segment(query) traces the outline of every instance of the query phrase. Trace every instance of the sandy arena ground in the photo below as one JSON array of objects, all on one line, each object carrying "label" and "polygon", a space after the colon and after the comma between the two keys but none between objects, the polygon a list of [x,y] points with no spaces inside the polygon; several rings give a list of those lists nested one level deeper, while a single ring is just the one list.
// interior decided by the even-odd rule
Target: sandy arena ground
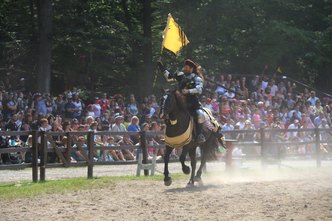
[{"label": "sandy arena ground", "polygon": [[326,167],[319,169],[307,169],[271,168],[264,170],[242,170],[232,173],[216,172],[204,177],[204,186],[187,188],[185,180],[173,180],[173,184],[169,187],[165,187],[161,181],[117,181],[110,184],[109,188],[101,189],[84,190],[62,194],[50,194],[31,199],[18,199],[11,201],[0,200],[1,213],[0,220],[111,220],[226,220],[332,220],[332,167]]}]

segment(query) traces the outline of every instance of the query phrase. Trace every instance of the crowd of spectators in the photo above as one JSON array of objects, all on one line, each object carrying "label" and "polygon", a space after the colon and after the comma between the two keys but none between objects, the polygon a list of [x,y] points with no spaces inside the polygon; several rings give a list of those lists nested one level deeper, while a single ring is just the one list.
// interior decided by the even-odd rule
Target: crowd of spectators
[{"label": "crowd of spectators", "polygon": [[[208,84],[207,87],[210,88],[210,93],[202,97],[202,102],[203,106],[209,108],[222,123],[222,127],[224,131],[237,130],[252,130],[262,128],[294,129],[309,128],[307,129],[320,128],[330,128],[331,124],[332,104],[332,98],[326,97],[317,97],[316,92],[305,87],[301,88],[284,77],[270,77],[257,75],[251,79],[247,79],[243,77],[234,80],[231,75],[220,75],[218,79],[213,79],[213,82],[217,82],[217,87]],[[314,131],[300,132],[294,131],[290,132],[279,130],[279,133],[265,132],[265,140],[283,143],[288,142],[300,142],[312,141],[314,138]],[[234,133],[232,137],[242,141],[259,141],[260,137],[260,133]],[[294,145],[287,148],[294,153],[309,154],[315,151],[312,145]],[[322,151],[328,152],[328,144],[331,139],[331,133],[326,131],[321,131]],[[226,137],[231,135],[226,133]],[[232,90],[224,89],[228,88]]]},{"label": "crowd of spectators", "polygon": [[[74,89],[57,95],[34,93],[26,92],[24,84],[20,83],[16,89],[8,88],[0,82],[0,129],[7,131],[29,131],[33,130],[65,132],[76,131],[111,131],[116,132],[149,130],[158,131],[166,129],[164,123],[158,118],[160,109],[157,98],[154,94],[137,101],[134,93],[127,97],[121,94],[110,95],[105,93],[100,97],[94,97],[93,101],[82,100],[79,91]],[[263,76],[256,76],[250,80],[243,77],[233,79],[231,74],[219,76],[205,82],[205,90],[201,98],[202,106],[209,109],[220,123],[224,131],[239,130],[251,130],[263,127],[268,128],[292,129],[303,128],[330,128],[331,123],[332,101],[327,98],[318,98],[315,92],[305,88],[302,90],[286,79]],[[136,150],[112,150],[96,151],[96,160],[122,161],[133,160],[136,156]],[[95,136],[95,142],[100,145],[136,145],[140,142],[138,136]],[[287,132],[270,135],[270,139],[276,139],[282,142],[287,141],[303,141],[314,138],[309,134],[294,132]],[[258,134],[238,133],[235,138],[241,141],[251,141],[259,139]],[[84,147],[87,139],[83,136],[78,136],[72,141],[73,145]],[[70,155],[73,161],[84,160],[84,155],[79,151],[73,151]],[[14,139],[8,143],[29,143],[28,137],[22,136]],[[148,144],[159,144],[163,140],[161,136],[149,138]],[[54,143],[60,145],[66,145],[65,137],[55,137]],[[309,153],[313,151],[311,147],[307,147],[294,150],[303,153]],[[151,155],[154,150],[158,155],[163,156],[163,150],[148,149]],[[327,142],[330,138],[330,132],[320,134]],[[2,141],[2,147],[6,146],[3,136]],[[25,156],[21,156],[21,160],[26,161]]]}]

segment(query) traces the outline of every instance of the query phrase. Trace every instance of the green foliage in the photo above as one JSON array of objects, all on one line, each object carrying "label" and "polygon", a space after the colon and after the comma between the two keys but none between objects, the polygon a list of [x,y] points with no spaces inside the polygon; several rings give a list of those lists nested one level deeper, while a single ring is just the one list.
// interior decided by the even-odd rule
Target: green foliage
[{"label": "green foliage", "polygon": [[[188,47],[184,48],[178,57],[163,52],[162,58],[173,69],[179,68],[184,58],[191,57],[203,66],[209,74],[231,73],[248,74],[260,74],[266,64],[270,68],[266,71],[271,74],[280,66],[284,72],[293,77],[310,80],[312,84],[325,84],[332,66],[332,5],[330,1],[302,0],[194,0],[189,2],[184,0],[153,0],[151,5],[152,9],[152,45],[153,63],[159,59],[163,30],[166,24],[167,14],[171,12],[185,32],[191,42]],[[76,86],[84,85],[92,92],[104,91],[114,93],[119,92],[124,93],[139,92],[144,95],[144,88],[140,87],[141,76],[155,78],[145,73],[144,44],[146,40],[143,33],[143,1],[119,0],[114,1],[96,0],[81,1],[77,0],[53,0],[53,18],[54,26],[52,42],[52,64],[53,90],[57,92]],[[29,73],[28,77],[33,80],[35,76],[38,39],[36,4],[34,0],[26,1],[1,1],[0,8],[0,74],[10,73],[20,75]],[[163,79],[158,76],[156,90],[164,84]]]}]

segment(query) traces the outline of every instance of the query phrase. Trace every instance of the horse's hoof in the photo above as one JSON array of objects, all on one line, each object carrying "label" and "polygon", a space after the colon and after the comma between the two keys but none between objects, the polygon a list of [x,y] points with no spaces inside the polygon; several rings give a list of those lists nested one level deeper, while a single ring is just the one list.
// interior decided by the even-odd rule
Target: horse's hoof
[{"label": "horse's hoof", "polygon": [[183,173],[187,175],[190,174],[190,167],[186,166],[184,167],[182,167]]},{"label": "horse's hoof", "polygon": [[170,186],[172,183],[172,178],[170,177],[166,178],[164,180],[164,185],[166,186]]},{"label": "horse's hoof", "polygon": [[197,181],[199,187],[203,187],[204,185],[204,183],[201,178],[199,181]]},{"label": "horse's hoof", "polygon": [[194,183],[190,181],[187,183],[187,188],[191,188],[194,187]]},{"label": "horse's hoof", "polygon": [[194,178],[194,182],[202,182],[202,178],[200,177],[195,176],[197,177]]}]

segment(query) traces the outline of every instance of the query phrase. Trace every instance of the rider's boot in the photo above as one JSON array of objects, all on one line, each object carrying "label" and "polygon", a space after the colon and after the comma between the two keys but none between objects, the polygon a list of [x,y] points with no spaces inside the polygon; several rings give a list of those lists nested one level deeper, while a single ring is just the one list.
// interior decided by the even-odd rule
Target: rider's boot
[{"label": "rider's boot", "polygon": [[217,139],[221,146],[223,146],[225,149],[226,147],[224,140],[225,139],[223,133],[222,135],[221,127],[219,126],[217,131],[213,133],[215,134],[214,135]]},{"label": "rider's boot", "polygon": [[201,123],[197,123],[197,135],[196,140],[198,144],[204,143],[206,141],[205,137],[202,132],[202,130],[203,124]]}]

